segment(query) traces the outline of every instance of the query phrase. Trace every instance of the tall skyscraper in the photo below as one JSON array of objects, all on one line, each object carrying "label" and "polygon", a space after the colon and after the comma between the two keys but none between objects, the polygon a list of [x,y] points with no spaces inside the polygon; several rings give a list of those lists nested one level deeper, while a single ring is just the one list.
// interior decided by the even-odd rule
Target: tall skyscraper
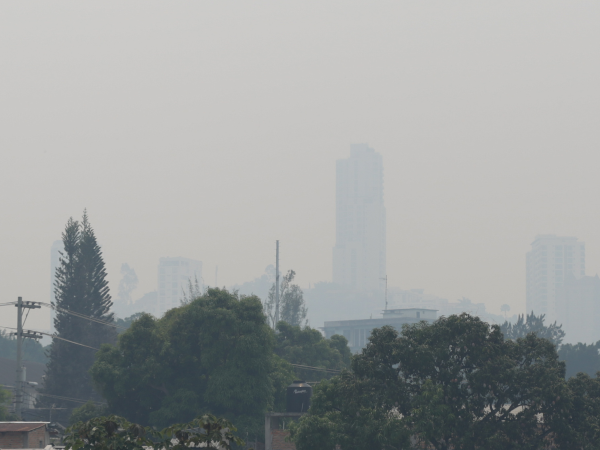
[{"label": "tall skyscraper", "polygon": [[366,144],[351,145],[350,158],[337,161],[336,176],[336,243],[333,249],[333,282],[359,290],[373,290],[381,288],[384,284],[382,280],[386,275],[386,213],[383,196],[383,175],[382,156]]},{"label": "tall skyscraper", "polygon": [[533,312],[537,315],[546,313],[546,323],[552,323],[556,320],[560,321],[559,312],[564,310],[564,306],[560,306],[557,293],[562,290],[567,280],[571,277],[579,279],[585,276],[585,244],[574,237],[558,237],[554,235],[537,235],[532,244],[532,250],[526,255],[526,281],[527,285],[526,298],[527,313]]},{"label": "tall skyscraper", "polygon": [[202,262],[186,258],[178,257],[171,258],[165,257],[159,259],[158,272],[158,302],[157,315],[160,316],[168,310],[180,306],[184,291],[188,293],[189,282],[195,283],[196,277],[202,289],[203,284],[202,273]]}]

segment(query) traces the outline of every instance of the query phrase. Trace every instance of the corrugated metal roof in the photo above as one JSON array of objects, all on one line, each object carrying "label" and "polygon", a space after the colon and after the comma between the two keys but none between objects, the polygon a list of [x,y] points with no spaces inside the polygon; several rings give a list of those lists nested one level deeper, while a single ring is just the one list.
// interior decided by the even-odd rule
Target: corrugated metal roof
[{"label": "corrugated metal roof", "polygon": [[32,431],[48,424],[50,422],[0,422],[0,432],[27,432]]}]

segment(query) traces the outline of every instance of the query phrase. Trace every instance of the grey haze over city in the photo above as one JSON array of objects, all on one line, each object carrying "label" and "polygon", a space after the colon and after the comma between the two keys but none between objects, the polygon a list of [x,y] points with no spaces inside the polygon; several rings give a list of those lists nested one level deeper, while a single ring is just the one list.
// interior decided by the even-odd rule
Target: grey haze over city
[{"label": "grey haze over city", "polygon": [[[50,247],[59,239],[69,217],[79,218],[86,207],[103,251],[113,300],[117,298],[124,262],[134,269],[140,283],[131,294],[133,301],[158,288],[157,271],[160,257],[182,257],[202,262],[203,284],[237,288],[262,276],[275,261],[275,241],[279,239],[282,274],[293,268],[298,284],[308,293],[319,282],[333,282],[336,235],[336,166],[359,148],[381,156],[383,201],[385,206],[385,271],[371,276],[387,275],[390,294],[415,289],[450,302],[468,299],[503,319],[502,304],[510,305],[509,316],[526,312],[526,257],[537,235],[570,236],[585,244],[585,262],[575,276],[600,273],[599,153],[600,4],[546,1],[486,3],[474,2],[249,2],[110,2],[3,2],[0,6],[0,69],[2,244],[0,255],[0,276],[4,300],[50,301]],[[362,319],[385,308],[381,292],[363,308],[358,297],[337,310],[341,318]],[[324,301],[306,294],[311,327],[321,327],[324,320],[334,320]],[[48,330],[50,313],[43,309],[30,317],[28,326]],[[6,307],[0,317],[0,326],[14,326],[16,312]],[[550,319],[561,315],[558,307],[548,312]]]}]

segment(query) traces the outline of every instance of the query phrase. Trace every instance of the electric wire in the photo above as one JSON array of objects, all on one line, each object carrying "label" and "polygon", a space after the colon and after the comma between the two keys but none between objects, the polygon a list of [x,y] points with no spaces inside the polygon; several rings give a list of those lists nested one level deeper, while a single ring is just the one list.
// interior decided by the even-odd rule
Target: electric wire
[{"label": "electric wire", "polygon": [[[51,337],[54,339],[56,339],[72,343],[73,344],[88,348],[95,350],[100,350],[97,348],[89,346],[57,336],[58,335],[38,331],[30,330],[24,330],[22,331],[27,331],[44,335]],[[0,328],[15,330],[17,330],[16,328],[12,327],[0,326]]]},{"label": "electric wire", "polygon": [[106,322],[97,318],[78,313],[46,303],[42,302],[38,302],[40,305],[68,314],[81,318],[105,325],[123,330],[127,329],[112,323]]},{"label": "electric wire", "polygon": [[333,369],[322,368],[311,366],[302,365],[296,364],[290,364],[294,367],[300,369],[311,370],[330,373],[341,373],[341,370]]}]

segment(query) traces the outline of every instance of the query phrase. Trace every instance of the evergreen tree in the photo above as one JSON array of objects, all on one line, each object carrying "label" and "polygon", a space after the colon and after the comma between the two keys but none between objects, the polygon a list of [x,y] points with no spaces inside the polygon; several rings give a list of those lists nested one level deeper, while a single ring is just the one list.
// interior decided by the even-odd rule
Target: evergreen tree
[{"label": "evergreen tree", "polygon": [[[108,323],[114,323],[113,314],[109,311],[112,305],[103,257],[85,210],[82,223],[69,218],[63,235],[64,251],[61,255],[60,264],[56,270],[55,293],[55,302],[53,306],[58,308],[54,321],[57,337],[85,345],[83,346],[57,339],[53,339],[48,355],[50,360],[47,366],[42,394],[87,400],[100,398],[93,390],[89,369],[93,365],[96,351],[91,348],[99,348],[104,343],[114,343],[116,339],[116,329],[110,326],[66,313],[65,310]],[[42,395],[39,402],[45,405],[53,403],[56,407],[69,408],[62,415],[64,420],[76,404],[53,397],[46,397]]]}]

